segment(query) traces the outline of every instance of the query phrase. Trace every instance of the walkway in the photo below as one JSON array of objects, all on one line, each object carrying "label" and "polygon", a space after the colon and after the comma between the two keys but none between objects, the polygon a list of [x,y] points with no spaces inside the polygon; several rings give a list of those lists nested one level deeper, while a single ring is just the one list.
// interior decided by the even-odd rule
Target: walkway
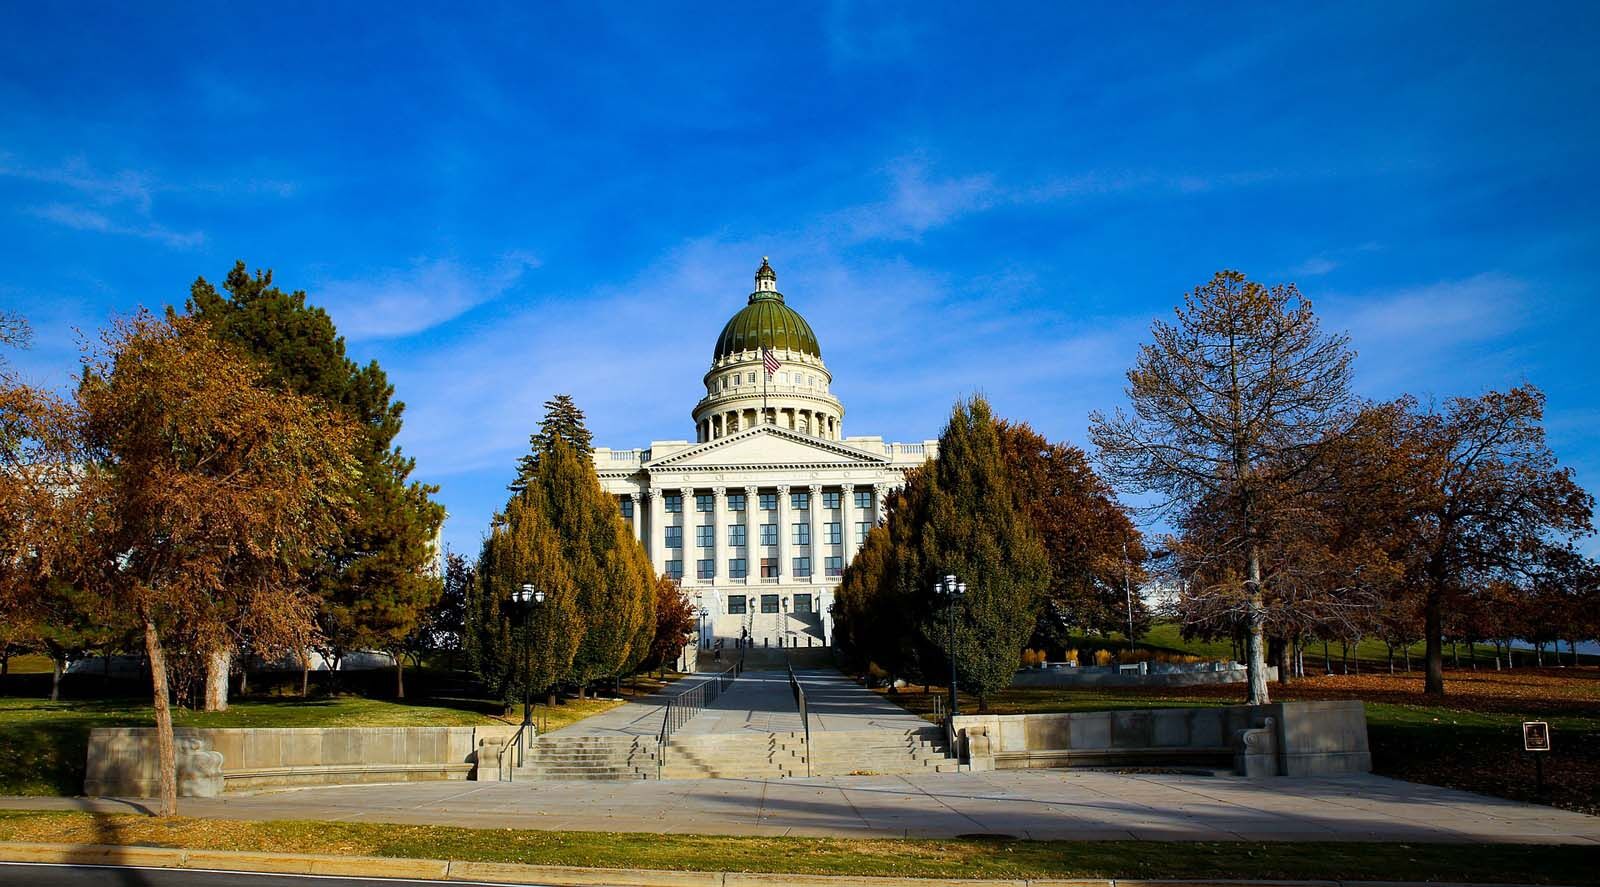
[{"label": "walkway", "polygon": [[[678,729],[676,735],[690,735],[753,732],[799,732],[803,727],[785,671],[747,671],[701,712]],[[812,732],[887,729],[902,731],[927,728],[931,724],[903,710],[832,669],[809,669],[796,672],[807,693]],[[548,735],[656,735],[661,728],[662,704],[713,677],[705,672],[675,682],[661,692],[647,696],[557,730]]]},{"label": "walkway", "polygon": [[[863,837],[943,837],[972,834],[1004,834],[1036,839],[1099,840],[1273,840],[1600,844],[1600,818],[1372,776],[1319,779],[1246,779],[1230,776],[1148,775],[1043,770],[931,775],[768,780],[704,780],[616,783],[421,783],[300,789],[211,799],[180,799],[182,815],[253,820],[290,819],[385,822],[476,827],[671,833]],[[0,798],[0,808],[85,809],[119,812],[145,808],[143,802],[56,798]]]}]

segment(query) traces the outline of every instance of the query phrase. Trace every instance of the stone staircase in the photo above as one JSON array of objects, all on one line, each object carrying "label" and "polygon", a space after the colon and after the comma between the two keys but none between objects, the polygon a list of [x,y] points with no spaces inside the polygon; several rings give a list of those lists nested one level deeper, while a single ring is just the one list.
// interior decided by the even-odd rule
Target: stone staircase
[{"label": "stone staircase", "polygon": [[751,732],[679,734],[667,739],[661,779],[727,778],[732,779],[777,779],[807,776],[804,734],[797,732]]},{"label": "stone staircase", "polygon": [[884,730],[833,732],[812,732],[810,754],[813,776],[880,775],[904,775],[955,772],[959,769],[957,760],[947,754],[945,737],[941,728],[930,727],[905,730]]},{"label": "stone staircase", "polygon": [[512,781],[568,781],[572,780],[627,781],[657,778],[658,760],[658,743],[654,737],[615,735],[547,735],[536,739],[521,767],[514,768]]},{"label": "stone staircase", "polygon": [[514,768],[513,781],[555,781],[578,780],[627,781],[654,779],[782,779],[807,777],[809,757],[811,776],[892,775],[957,772],[957,762],[945,753],[943,734],[937,727],[923,729],[812,733],[809,754],[804,732],[757,732],[681,734],[668,738],[664,757],[655,737],[554,735],[537,739],[522,767]]}]

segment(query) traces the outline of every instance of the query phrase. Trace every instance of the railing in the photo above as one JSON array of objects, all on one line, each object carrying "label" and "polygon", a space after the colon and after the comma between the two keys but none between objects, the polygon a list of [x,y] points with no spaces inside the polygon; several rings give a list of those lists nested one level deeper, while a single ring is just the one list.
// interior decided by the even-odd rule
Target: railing
[{"label": "railing", "polygon": [[[513,781],[515,769],[524,765],[525,755],[534,739],[548,730],[548,710],[541,717],[535,705],[534,725],[523,724],[519,726],[516,732],[504,747],[499,760],[498,775],[502,781]],[[512,752],[515,747],[515,757],[513,761]],[[534,726],[533,730],[529,731],[529,726]]]},{"label": "railing", "polygon": [[812,775],[812,767],[810,747],[809,716],[807,699],[803,686],[794,673],[787,649],[783,648],[787,673],[795,703],[802,719],[804,734],[804,746],[808,777]]},{"label": "railing", "polygon": [[667,740],[678,728],[691,719],[719,696],[724,689],[735,681],[743,669],[743,651],[734,665],[669,700],[663,706],[663,721],[658,737],[658,779],[666,762]]}]

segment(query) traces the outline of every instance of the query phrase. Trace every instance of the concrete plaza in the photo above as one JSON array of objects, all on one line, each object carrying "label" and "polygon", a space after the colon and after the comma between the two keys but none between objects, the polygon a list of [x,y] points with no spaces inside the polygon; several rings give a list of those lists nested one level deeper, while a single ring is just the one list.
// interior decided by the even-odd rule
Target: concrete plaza
[{"label": "concrete plaza", "polygon": [[[420,783],[304,789],[179,800],[182,815],[256,820],[289,819],[384,822],[492,828],[786,836],[877,837],[945,837],[975,834],[1002,834],[1031,839],[1228,841],[1267,840],[1565,843],[1600,844],[1600,818],[1372,776],[1250,780],[1236,777],[1048,770],[930,775],[767,780],[715,779],[618,783]],[[128,812],[146,808],[138,799],[0,798],[0,808],[65,809]]]}]

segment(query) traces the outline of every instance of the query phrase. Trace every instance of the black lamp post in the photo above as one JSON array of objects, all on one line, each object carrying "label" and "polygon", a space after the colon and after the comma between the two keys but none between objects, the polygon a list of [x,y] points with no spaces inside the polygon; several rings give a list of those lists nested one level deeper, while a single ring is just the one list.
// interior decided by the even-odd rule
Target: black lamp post
[{"label": "black lamp post", "polygon": [[519,765],[521,764],[522,748],[526,746],[532,728],[531,707],[531,623],[534,606],[543,603],[546,594],[541,590],[536,590],[532,583],[524,583],[512,591],[511,598],[518,612],[523,628],[523,667],[522,672],[524,696],[524,717],[522,725],[522,742],[518,749]]},{"label": "black lamp post", "polygon": [[958,600],[965,595],[967,588],[966,582],[958,582],[956,575],[945,575],[942,582],[936,582],[933,589],[935,596],[943,596],[947,598],[947,620],[949,643],[948,655],[950,663],[949,711],[952,718],[959,714],[958,707],[956,664],[955,613]]}]

